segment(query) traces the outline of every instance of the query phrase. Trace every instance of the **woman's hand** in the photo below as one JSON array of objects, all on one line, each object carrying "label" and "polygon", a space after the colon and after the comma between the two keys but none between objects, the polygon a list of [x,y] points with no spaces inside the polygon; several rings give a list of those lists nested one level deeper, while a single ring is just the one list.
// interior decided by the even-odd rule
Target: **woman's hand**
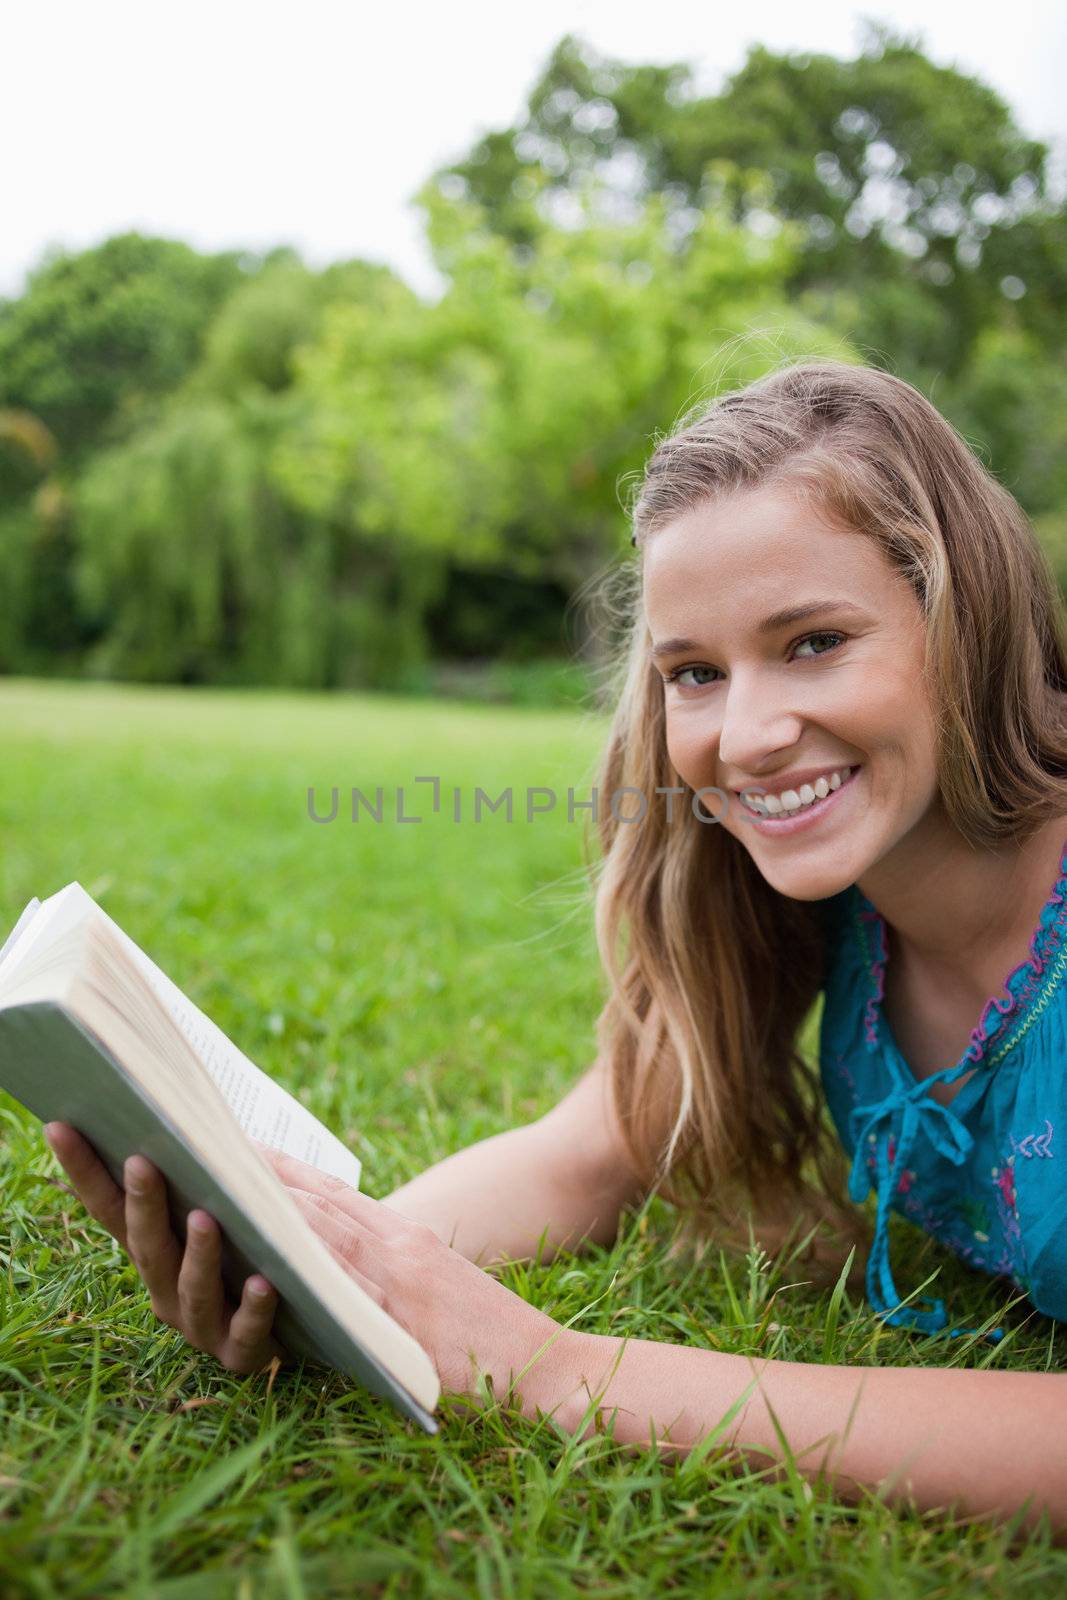
[{"label": "woman's hand", "polygon": [[242,1374],[259,1370],[273,1357],[285,1354],[270,1333],[278,1296],[267,1280],[257,1273],[246,1279],[238,1307],[226,1299],[221,1276],[221,1231],[215,1219],[199,1208],[188,1213],[185,1254],[171,1227],[164,1178],[154,1165],[139,1154],[128,1158],[124,1167],[125,1190],[117,1185],[88,1142],[71,1125],[55,1122],[45,1125],[45,1137],[89,1213],[109,1231],[127,1251],[149,1291],[153,1313],[164,1323],[181,1331],[191,1346],[214,1355],[225,1367]]},{"label": "woman's hand", "polygon": [[433,1231],[298,1159],[259,1147],[310,1224],[345,1270],[430,1354],[445,1392],[475,1396],[479,1371],[492,1375],[494,1395],[501,1397],[511,1381],[548,1344],[519,1386],[523,1395],[550,1410],[560,1398],[553,1376],[561,1367],[567,1334],[551,1317],[533,1307],[441,1240]]},{"label": "woman's hand", "polygon": [[[431,1355],[444,1391],[475,1395],[479,1372],[489,1374],[498,1398],[533,1358],[539,1357],[521,1382],[521,1394],[551,1410],[561,1397],[554,1376],[572,1340],[556,1323],[443,1242],[432,1231],[311,1166],[256,1143],[256,1147],[337,1261]],[[144,1156],[130,1156],[124,1167],[125,1190],[116,1184],[87,1141],[69,1124],[47,1123],[44,1135],[86,1208],[126,1249],[149,1291],[153,1312],[196,1348],[212,1354],[227,1368],[244,1373],[259,1370],[273,1357],[285,1353],[270,1333],[278,1294],[259,1273],[246,1279],[239,1307],[227,1301],[220,1272],[221,1229],[203,1209],[188,1213],[185,1254],[171,1227],[164,1176]]]}]

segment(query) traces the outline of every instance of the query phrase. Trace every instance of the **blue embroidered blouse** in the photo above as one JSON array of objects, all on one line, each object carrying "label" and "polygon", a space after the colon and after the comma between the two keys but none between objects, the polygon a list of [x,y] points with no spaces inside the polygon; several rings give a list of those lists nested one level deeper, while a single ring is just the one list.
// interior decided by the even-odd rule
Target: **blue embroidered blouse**
[{"label": "blue embroidered blouse", "polygon": [[[890,1209],[900,1212],[944,1243],[969,1265],[1013,1282],[1043,1314],[1067,1322],[1067,1174],[1061,1143],[1067,1130],[1067,842],[1058,874],[1030,942],[1030,955],[1004,979],[1005,994],[989,999],[960,1061],[922,1081],[916,1078],[894,1039],[881,1007],[888,952],[885,921],[855,883],[822,903],[827,929],[827,967],[819,1045],[822,1084],[836,1127],[852,1163],[848,1194],[859,1204],[873,1188],[877,1197],[877,1223],[866,1273],[867,1298],[889,1323],[953,1335],[973,1330],[949,1329],[943,1300],[903,1306],[890,1269],[887,1226]],[[927,1093],[930,1084],[952,1081],[969,1071],[973,1073],[946,1108]]]}]

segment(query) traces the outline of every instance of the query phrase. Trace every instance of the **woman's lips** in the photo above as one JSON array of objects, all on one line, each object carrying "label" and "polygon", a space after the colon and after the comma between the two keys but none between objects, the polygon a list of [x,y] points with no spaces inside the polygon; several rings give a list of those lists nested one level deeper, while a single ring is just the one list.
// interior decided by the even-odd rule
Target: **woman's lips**
[{"label": "woman's lips", "polygon": [[784,835],[791,834],[815,823],[832,812],[839,797],[851,788],[862,766],[856,764],[838,787],[823,798],[788,814],[782,814],[777,817],[764,817],[752,810],[743,800],[742,807],[745,819],[762,832],[772,832]]}]

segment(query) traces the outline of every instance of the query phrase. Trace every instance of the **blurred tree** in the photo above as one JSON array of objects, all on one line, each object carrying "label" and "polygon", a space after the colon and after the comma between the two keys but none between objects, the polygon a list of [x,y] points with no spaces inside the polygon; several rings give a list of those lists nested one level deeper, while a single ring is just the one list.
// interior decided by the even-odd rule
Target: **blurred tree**
[{"label": "blurred tree", "polygon": [[[573,598],[623,548],[627,531],[616,493],[619,478],[640,468],[650,435],[717,384],[734,382],[798,351],[847,353],[839,340],[789,309],[782,294],[794,249],[789,229],[763,239],[710,208],[687,233],[677,233],[665,202],[654,196],[623,222],[611,217],[611,195],[594,181],[575,202],[582,212],[581,227],[533,218],[522,250],[512,249],[480,207],[449,196],[447,182],[427,185],[422,194],[433,258],[450,285],[439,303],[390,317],[339,306],[324,318],[322,337],[299,356],[299,391],[307,402],[307,430],[284,440],[281,465],[294,497],[325,516],[340,517],[394,551],[399,571],[425,575],[417,603],[432,606],[450,567],[490,570],[555,586]],[[579,615],[579,645],[592,654],[597,646]]]},{"label": "blurred tree", "polygon": [[[189,401],[114,448],[97,454],[76,489],[80,533],[79,586],[88,613],[106,624],[106,634],[91,658],[92,669],[128,677],[186,682],[224,680],[240,640],[240,618],[258,615],[262,628],[270,630],[283,535],[278,506],[265,493],[253,433],[236,411],[216,401]],[[269,650],[258,664],[269,667]]]},{"label": "blurred tree", "polygon": [[249,389],[277,393],[289,387],[294,380],[296,351],[316,336],[324,309],[331,304],[348,301],[369,306],[398,303],[414,308],[418,299],[389,267],[355,260],[336,264],[319,273],[310,271],[293,253],[280,251],[253,277],[238,286],[206,329],[203,341],[204,355],[194,374],[197,388],[221,397],[232,397]]},{"label": "blurred tree", "polygon": [[946,386],[938,395],[939,403],[975,449],[1029,513],[1048,552],[1065,597],[1067,593],[1067,363],[1050,355],[1035,335],[1017,327],[990,326],[978,337],[972,359],[958,382]]},{"label": "blurred tree", "polygon": [[3,609],[18,605],[18,626],[11,618],[2,626],[9,657],[31,671],[70,670],[94,636],[79,608],[73,577],[77,533],[65,490],[93,451],[141,424],[197,362],[205,325],[244,274],[237,255],[202,256],[184,244],[130,233],[78,254],[54,253],[31,275],[21,298],[0,302],[0,406],[10,415],[31,415],[55,443],[55,479],[38,486],[28,456],[9,431],[0,442],[0,517],[8,534],[3,563],[9,592]]},{"label": "blurred tree", "polygon": [[718,95],[699,95],[687,66],[621,66],[566,38],[552,55],[520,126],[486,136],[462,163],[427,182],[419,198],[445,293],[425,304],[387,268],[353,260],[316,274],[284,247],[263,257],[202,256],[178,243],[126,235],[90,251],[46,260],[18,301],[0,302],[0,670],[79,671],[179,681],[401,686],[425,683],[427,658],[441,652],[518,659],[553,646],[569,601],[578,647],[595,660],[601,648],[581,601],[589,584],[627,545],[621,493],[640,473],[650,441],[710,397],[794,356],[859,354],[888,364],[930,394],[1035,517],[1062,580],[1067,580],[1067,385],[1062,316],[1067,236],[1064,206],[1049,192],[1046,149],[1020,135],[1003,103],[984,84],[930,62],[916,44],[873,29],[855,61],[773,54],[758,47]]},{"label": "blurred tree", "polygon": [[1024,137],[996,91],[953,68],[936,66],[914,42],[874,25],[854,61],[752,47],[744,65],[716,95],[697,95],[689,66],[628,66],[599,56],[572,36],[560,42],[530,97],[526,118],[513,129],[488,135],[447,173],[520,249],[536,232],[535,214],[564,212],[591,172],[610,183],[624,207],[653,192],[667,197],[683,227],[706,205],[725,199],[735,217],[760,230],[785,216],[801,228],[789,287],[813,291],[812,312],[823,319],[829,312],[867,356],[913,371],[960,371],[980,330],[1008,301],[1017,300],[1024,327],[1062,340],[1062,306],[1067,284],[1064,207],[1050,192],[1047,146]]},{"label": "blurred tree", "polygon": [[68,669],[76,665],[82,635],[72,625],[74,602],[71,585],[72,533],[68,502],[56,472],[61,460],[56,439],[40,418],[25,409],[0,409],[0,670],[49,670],[60,664]]},{"label": "blurred tree", "polygon": [[146,407],[177,386],[199,359],[204,330],[215,312],[244,276],[240,258],[234,253],[204,257],[183,243],[129,233],[77,254],[53,254],[32,274],[21,298],[0,302],[0,406],[28,409],[44,422],[58,440],[66,464],[73,468],[87,453],[142,421]]},{"label": "blurred tree", "polygon": [[83,613],[99,639],[87,658],[91,672],[156,680],[283,683],[312,687],[366,681],[365,659],[390,627],[394,652],[399,648],[393,566],[348,524],[292,497],[276,464],[283,443],[306,435],[306,402],[291,383],[301,345],[315,337],[325,310],[337,300],[374,324],[389,306],[398,322],[419,309],[417,297],[387,268],[351,261],[314,275],[287,252],[279,252],[255,278],[239,286],[206,332],[203,359],[165,403],[124,441],[95,454],[75,489],[79,550],[76,584]]},{"label": "blurred tree", "polygon": [[31,412],[17,409],[0,409],[0,444],[8,447],[21,456],[31,472],[37,473],[53,465],[58,453],[55,438],[43,422]]}]

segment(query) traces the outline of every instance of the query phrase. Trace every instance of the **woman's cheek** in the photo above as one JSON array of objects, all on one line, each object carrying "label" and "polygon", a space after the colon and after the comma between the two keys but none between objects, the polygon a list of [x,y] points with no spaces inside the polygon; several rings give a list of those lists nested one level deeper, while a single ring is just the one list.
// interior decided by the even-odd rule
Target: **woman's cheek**
[{"label": "woman's cheek", "polygon": [[714,782],[714,749],[706,727],[698,727],[695,721],[668,715],[666,731],[666,744],[671,763],[683,783],[696,790]]}]

